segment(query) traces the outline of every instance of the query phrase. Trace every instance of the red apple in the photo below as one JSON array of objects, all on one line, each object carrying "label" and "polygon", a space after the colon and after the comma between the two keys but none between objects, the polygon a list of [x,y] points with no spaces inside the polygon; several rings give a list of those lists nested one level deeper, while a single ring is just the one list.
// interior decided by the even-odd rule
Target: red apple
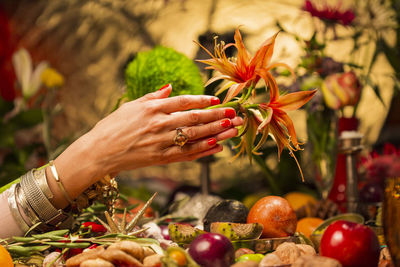
[{"label": "red apple", "polygon": [[322,237],[320,245],[320,255],[330,257],[339,260],[344,267],[377,267],[379,259],[380,247],[378,239],[373,230],[366,226],[356,223],[342,220],[338,220],[327,227]]}]

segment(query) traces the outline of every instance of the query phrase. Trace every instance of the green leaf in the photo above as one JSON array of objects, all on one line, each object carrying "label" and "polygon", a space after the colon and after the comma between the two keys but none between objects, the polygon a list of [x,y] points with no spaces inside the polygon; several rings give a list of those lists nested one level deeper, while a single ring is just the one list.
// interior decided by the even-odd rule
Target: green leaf
[{"label": "green leaf", "polygon": [[[378,40],[378,46],[385,55],[388,61],[392,67],[395,71],[397,73],[400,71],[400,57],[399,52],[395,47],[393,48],[389,46],[383,38],[382,38]],[[396,75],[400,75],[400,74],[398,74]]]},{"label": "green leaf", "polygon": [[383,105],[385,106],[385,104],[380,93],[379,86],[372,81],[369,77],[368,75],[366,78],[365,76],[365,81],[367,85],[371,86],[371,87],[378,98]]},{"label": "green leaf", "polygon": [[21,112],[13,118],[10,120],[17,123],[20,127],[18,128],[27,128],[32,127],[42,122],[43,121],[42,110],[40,109],[28,109],[30,110],[23,111]]}]

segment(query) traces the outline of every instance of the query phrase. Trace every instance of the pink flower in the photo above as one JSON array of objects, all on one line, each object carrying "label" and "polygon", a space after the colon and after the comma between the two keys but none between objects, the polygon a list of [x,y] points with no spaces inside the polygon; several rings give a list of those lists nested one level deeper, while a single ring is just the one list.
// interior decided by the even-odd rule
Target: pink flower
[{"label": "pink flower", "polygon": [[340,3],[336,6],[329,6],[326,2],[324,3],[322,8],[320,9],[313,5],[313,4],[310,0],[306,0],[303,9],[311,14],[311,16],[316,17],[327,23],[330,23],[335,24],[339,23],[345,26],[350,25],[355,18],[355,14],[354,14],[353,10],[349,9],[348,10],[340,11]]},{"label": "pink flower", "polygon": [[396,149],[395,145],[389,144],[385,144],[383,154],[379,154],[375,151],[373,151],[366,157],[361,158],[361,166],[366,172],[367,179],[371,181],[376,182],[382,184],[385,178],[394,177],[400,177],[400,149]]}]

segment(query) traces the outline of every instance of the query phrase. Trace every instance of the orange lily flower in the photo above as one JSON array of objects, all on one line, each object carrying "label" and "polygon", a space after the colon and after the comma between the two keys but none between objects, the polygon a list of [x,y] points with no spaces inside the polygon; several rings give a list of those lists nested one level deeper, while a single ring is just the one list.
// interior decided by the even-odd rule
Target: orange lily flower
[{"label": "orange lily flower", "polygon": [[[281,96],[275,82],[272,79],[268,85],[270,94],[269,103],[263,103],[259,104],[259,108],[267,115],[262,123],[258,127],[257,131],[263,133],[262,139],[252,151],[256,151],[261,146],[263,138],[265,140],[270,133],[274,138],[278,148],[278,155],[280,156],[284,147],[289,148],[291,156],[295,158],[298,165],[297,159],[294,156],[293,151],[299,150],[300,148],[293,122],[292,121],[286,112],[293,110],[297,110],[309,101],[318,90],[307,91],[303,91],[291,93]],[[260,76],[266,79],[269,74],[264,70],[260,72]]]},{"label": "orange lily flower", "polygon": [[[273,51],[275,40],[278,33],[265,41],[257,51],[255,55],[252,57],[245,47],[239,29],[236,29],[234,37],[236,43],[230,43],[226,45],[222,42],[219,44],[215,41],[214,55],[203,46],[198,43],[212,58],[205,60],[196,60],[209,65],[206,69],[213,69],[219,71],[221,75],[212,78],[207,82],[205,86],[209,85],[211,83],[221,79],[229,80],[230,82],[224,85],[216,94],[217,95],[229,88],[229,89],[223,103],[228,102],[239,94],[244,88],[254,88],[260,78],[259,72],[263,70],[267,72],[273,68],[279,66],[284,66],[294,73],[289,66],[283,63],[270,63]],[[229,46],[234,46],[238,50],[237,59],[233,60],[226,57],[225,51]],[[271,79],[275,81],[272,75],[268,75],[264,83],[268,84]]]},{"label": "orange lily flower", "polygon": [[[300,108],[312,98],[316,91],[303,91],[280,96],[275,77],[270,73],[270,69],[280,66],[286,67],[294,74],[293,70],[284,63],[270,63],[277,34],[265,41],[252,58],[244,46],[240,32],[236,29],[234,38],[236,42],[225,45],[223,42],[219,44],[215,43],[215,55],[211,54],[207,49],[199,44],[212,58],[198,61],[209,65],[206,69],[213,69],[219,71],[221,74],[209,80],[206,85],[218,80],[223,79],[230,81],[217,92],[218,94],[229,88],[226,96],[223,102],[225,104],[237,96],[241,91],[246,90],[240,101],[233,101],[238,104],[238,108],[244,115],[244,123],[240,130],[241,141],[236,147],[239,151],[234,159],[240,155],[246,153],[251,161],[253,154],[259,154],[257,151],[265,142],[271,133],[277,144],[279,159],[284,147],[288,148],[292,157],[294,158],[299,168],[302,178],[303,176],[300,166],[293,152],[300,149],[300,145],[298,141],[294,126],[292,121],[286,112]],[[260,79],[264,79],[266,91],[269,92],[269,102],[258,104],[248,100],[250,93],[255,93],[254,89],[257,83]],[[235,46],[238,51],[237,59],[234,61],[226,57],[225,49],[231,46]],[[263,134],[258,144],[254,146],[258,132]]]},{"label": "orange lily flower", "polygon": [[239,131],[239,136],[243,134],[240,141],[238,145],[234,146],[233,149],[238,149],[238,153],[232,158],[232,161],[239,157],[246,152],[249,157],[250,162],[252,162],[252,158],[251,154],[260,154],[253,149],[253,145],[255,141],[259,126],[262,122],[259,115],[254,110],[248,109],[244,117],[244,121],[243,126]]}]

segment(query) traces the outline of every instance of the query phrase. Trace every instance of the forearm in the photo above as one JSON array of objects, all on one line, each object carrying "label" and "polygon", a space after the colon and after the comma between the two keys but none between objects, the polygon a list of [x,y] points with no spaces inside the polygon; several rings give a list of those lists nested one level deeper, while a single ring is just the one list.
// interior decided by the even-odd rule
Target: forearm
[{"label": "forearm", "polygon": [[1,213],[0,220],[0,238],[7,238],[11,236],[19,236],[24,234],[22,230],[19,227],[17,223],[12,215],[9,205],[9,201],[8,200],[10,192],[10,189],[7,190],[0,194],[0,215]]},{"label": "forearm", "polygon": [[[54,161],[57,172],[66,192],[72,200],[74,199],[89,187],[107,174],[106,170],[99,157],[100,152],[95,151],[97,139],[89,132],[77,140],[72,144],[59,156]],[[57,183],[49,166],[47,166],[46,171],[47,183],[54,196],[51,202],[57,208],[64,208],[68,205],[68,201],[64,196]]]}]

